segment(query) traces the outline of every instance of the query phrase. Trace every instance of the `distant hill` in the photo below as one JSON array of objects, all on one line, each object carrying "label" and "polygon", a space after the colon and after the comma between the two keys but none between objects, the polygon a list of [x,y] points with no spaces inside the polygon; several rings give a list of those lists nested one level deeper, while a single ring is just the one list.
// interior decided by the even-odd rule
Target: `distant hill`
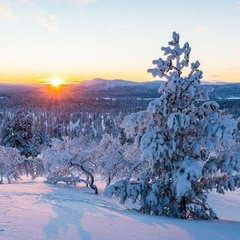
[{"label": "distant hill", "polygon": [[122,87],[141,87],[141,86],[149,88],[154,88],[158,87],[159,89],[160,84],[164,81],[157,80],[159,81],[150,81],[140,82],[124,80],[120,79],[108,80],[99,78],[95,78],[95,79],[85,81],[81,83],[80,82],[80,86],[84,87],[89,89],[96,88],[99,90],[105,90],[117,88]]},{"label": "distant hill", "polygon": [[[75,84],[67,84],[62,86],[62,91],[53,91],[54,94],[49,94],[49,86],[38,84],[40,85],[31,85],[27,84],[23,85],[9,84],[0,84],[0,111],[3,109],[20,108],[33,109],[41,107],[42,108],[55,108],[61,104],[61,111],[65,110],[70,112],[77,111],[105,112],[114,111],[114,112],[121,111],[128,113],[131,112],[146,109],[150,101],[159,97],[161,95],[158,91],[163,81],[155,81],[137,82],[118,79],[114,80],[109,80],[97,78],[95,79]],[[236,117],[240,117],[240,83],[216,83],[202,82],[207,87],[215,90],[209,94],[211,100],[216,100],[218,103],[221,109],[226,109]]]},{"label": "distant hill", "polygon": [[[96,97],[97,94],[99,97],[130,98],[154,98],[159,97],[158,89],[163,81],[160,80],[139,82],[123,80],[121,79],[108,80],[99,78],[96,78],[91,80],[87,80],[80,83],[63,86],[74,94],[75,93],[78,97],[80,91],[82,96],[87,98]],[[213,83],[205,81],[201,83],[207,87],[211,87],[215,90],[210,93],[210,97],[215,100],[230,99],[239,99],[240,95],[240,83],[231,83],[221,82]],[[0,94],[4,94],[16,92],[29,92],[37,90],[37,88],[45,88],[45,85],[21,84],[0,84]]]},{"label": "distant hill", "polygon": [[[95,93],[93,94],[100,93],[106,95],[109,97],[114,96],[124,96],[128,95],[134,97],[158,97],[159,95],[158,90],[160,86],[163,81],[159,80],[151,81],[139,82],[122,80],[122,79],[109,80],[98,78],[86,81],[85,81],[74,86],[76,89],[81,88],[81,92]],[[206,81],[202,81],[202,85],[204,85],[208,88],[211,87],[215,90],[209,94],[211,97],[217,100],[238,98],[240,95],[240,83],[236,83],[218,82],[214,83]]]}]

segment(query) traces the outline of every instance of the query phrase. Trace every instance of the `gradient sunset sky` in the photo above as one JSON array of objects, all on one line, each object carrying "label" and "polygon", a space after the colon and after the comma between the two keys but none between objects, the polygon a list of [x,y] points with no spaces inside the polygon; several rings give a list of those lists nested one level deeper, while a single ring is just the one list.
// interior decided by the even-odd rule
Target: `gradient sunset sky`
[{"label": "gradient sunset sky", "polygon": [[96,78],[134,80],[138,81],[153,80],[147,69],[152,67],[152,60],[163,56],[160,48],[167,45],[174,31],[180,34],[181,45],[188,41],[192,49],[191,56],[191,61],[199,60],[204,74],[204,80],[211,81],[225,81],[240,82],[240,2],[233,0],[137,0],[0,0],[0,83],[34,83],[47,82],[49,78],[58,76],[68,82],[76,82]]}]

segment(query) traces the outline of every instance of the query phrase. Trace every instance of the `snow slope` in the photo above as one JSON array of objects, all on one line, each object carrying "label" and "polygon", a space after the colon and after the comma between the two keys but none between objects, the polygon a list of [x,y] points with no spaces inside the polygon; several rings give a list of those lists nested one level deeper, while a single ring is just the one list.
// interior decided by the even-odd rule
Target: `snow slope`
[{"label": "snow slope", "polygon": [[76,188],[63,185],[50,185],[43,183],[43,179],[32,181],[26,179],[18,183],[0,185],[0,240],[44,240],[73,240],[77,239],[88,240],[128,240],[132,239],[141,240],[172,240],[209,239],[214,240],[239,239],[240,231],[240,190],[222,196],[212,193],[210,197],[210,202],[218,214],[223,219],[215,221],[196,221],[173,219],[164,217],[144,215],[128,209],[124,206],[118,204],[117,200],[107,198],[102,195],[95,195],[91,189],[80,186]]}]

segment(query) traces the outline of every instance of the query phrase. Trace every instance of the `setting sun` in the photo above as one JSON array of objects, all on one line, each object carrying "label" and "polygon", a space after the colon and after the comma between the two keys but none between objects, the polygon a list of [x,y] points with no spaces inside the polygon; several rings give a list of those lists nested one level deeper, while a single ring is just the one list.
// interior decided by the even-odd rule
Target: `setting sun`
[{"label": "setting sun", "polygon": [[58,77],[53,77],[49,79],[50,84],[54,87],[58,87],[65,82],[64,81],[64,80]]}]

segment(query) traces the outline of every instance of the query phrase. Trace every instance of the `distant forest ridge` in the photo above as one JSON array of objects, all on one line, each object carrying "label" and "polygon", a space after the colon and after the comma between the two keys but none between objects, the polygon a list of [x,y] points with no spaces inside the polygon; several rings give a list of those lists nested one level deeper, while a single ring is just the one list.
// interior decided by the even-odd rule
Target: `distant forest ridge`
[{"label": "distant forest ridge", "polygon": [[[139,82],[122,80],[121,79],[109,80],[98,78],[93,79],[74,84],[67,84],[63,86],[61,94],[53,96],[45,91],[48,85],[20,84],[0,84],[0,108],[4,109],[9,108],[26,108],[31,110],[34,107],[48,107],[52,105],[54,107],[60,104],[63,111],[62,105],[69,110],[69,108],[74,110],[81,109],[81,111],[99,112],[110,111],[114,108],[114,113],[117,109],[126,112],[138,111],[146,108],[150,101],[160,96],[158,89],[163,81],[158,80],[152,81]],[[224,82],[213,83],[202,81],[202,85],[206,86],[210,91],[209,95],[211,100],[217,101],[222,109],[227,109],[236,117],[240,117],[240,83],[230,83]]]}]

